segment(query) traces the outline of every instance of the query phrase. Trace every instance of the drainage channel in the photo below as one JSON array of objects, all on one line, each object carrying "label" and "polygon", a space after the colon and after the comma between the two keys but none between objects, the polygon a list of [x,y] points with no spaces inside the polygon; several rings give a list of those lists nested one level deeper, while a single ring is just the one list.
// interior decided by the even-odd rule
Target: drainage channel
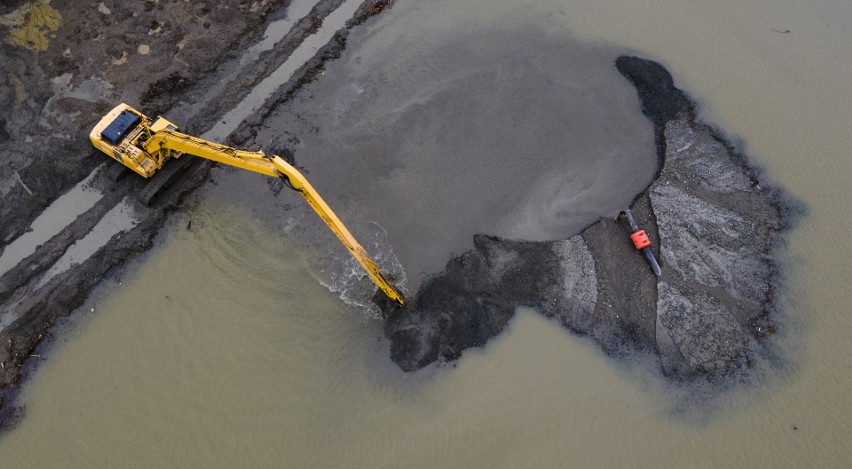
[{"label": "drainage channel", "polygon": [[318,0],[293,0],[287,8],[286,15],[284,19],[273,21],[267,27],[261,41],[250,47],[240,56],[239,63],[241,67],[257,60],[261,53],[272,49],[276,43],[285,37],[296,23],[310,13],[312,9],[318,2]]},{"label": "drainage channel", "polygon": [[182,101],[176,104],[170,112],[170,116],[178,122],[188,121],[191,117],[199,114],[211,103],[219,99],[239,76],[249,70],[251,66],[256,65],[261,53],[272,50],[279,41],[283,40],[298,23],[311,12],[321,0],[293,0],[286,9],[285,18],[273,21],[267,26],[261,39],[249,47],[236,58],[228,60],[218,67],[217,76],[208,78],[205,82],[204,90],[199,96]]},{"label": "drainage channel", "polygon": [[63,256],[46,272],[36,284],[36,288],[40,288],[57,275],[70,269],[73,265],[81,263],[93,255],[114,236],[129,230],[136,226],[139,221],[132,206],[126,197],[104,215],[91,231],[87,235],[70,246]]},{"label": "drainage channel", "polygon": [[9,244],[0,256],[0,277],[6,273],[27,257],[31,255],[43,244],[62,231],[78,217],[90,209],[103,197],[103,193],[92,186],[92,182],[104,166],[101,165],[68,192],[58,198],[49,206],[32,222],[30,231],[19,237]]},{"label": "drainage channel", "polygon": [[305,39],[286,61],[279,66],[274,72],[264,79],[236,106],[224,115],[211,130],[202,135],[202,138],[213,140],[222,140],[237,128],[242,122],[260,109],[263,105],[283,84],[288,82],[295,72],[314,56],[319,49],[331,41],[336,31],[344,27],[346,23],[355,13],[363,0],[347,0],[324,19],[321,27],[309,37]]}]

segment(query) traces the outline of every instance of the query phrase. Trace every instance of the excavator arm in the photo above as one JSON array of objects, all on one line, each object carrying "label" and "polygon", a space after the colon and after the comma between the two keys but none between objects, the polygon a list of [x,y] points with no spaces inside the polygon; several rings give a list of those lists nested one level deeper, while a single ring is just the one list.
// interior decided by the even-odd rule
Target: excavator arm
[{"label": "excavator arm", "polygon": [[160,155],[162,160],[172,152],[179,152],[200,157],[274,177],[284,178],[292,188],[301,194],[312,208],[318,214],[370,276],[376,285],[393,301],[400,306],[404,306],[404,299],[385,277],[377,265],[303,175],[295,168],[280,157],[273,155],[267,156],[262,152],[253,152],[240,150],[194,137],[172,130],[164,129],[156,132],[144,142],[144,150],[151,155]]}]

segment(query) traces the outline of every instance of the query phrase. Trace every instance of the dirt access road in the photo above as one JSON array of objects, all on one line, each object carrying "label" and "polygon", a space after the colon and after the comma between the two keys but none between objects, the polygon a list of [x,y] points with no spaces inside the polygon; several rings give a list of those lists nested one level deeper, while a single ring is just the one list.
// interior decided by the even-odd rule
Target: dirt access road
[{"label": "dirt access road", "polygon": [[[149,114],[166,114],[183,123],[186,132],[202,135],[227,116],[261,81],[281,69],[289,57],[302,54],[293,71],[250,108],[257,118],[315,74],[343,47],[348,29],[387,7],[388,0],[346,1],[233,0],[217,2],[204,0],[149,0],[142,2],[84,2],[37,0],[4,2],[0,10],[0,104],[7,111],[0,115],[0,326],[0,425],[9,421],[15,410],[3,405],[16,391],[22,370],[37,344],[51,337],[53,322],[75,310],[101,278],[132,255],[148,248],[169,211],[179,209],[182,197],[204,181],[209,167],[202,161],[192,164],[186,177],[148,209],[131,196],[144,185],[140,178],[126,177],[118,185],[107,178],[112,162],[95,153],[88,140],[88,132],[101,116],[119,102],[135,103]],[[228,127],[219,127],[219,139],[249,145],[251,125],[238,118]],[[335,29],[318,34],[331,14],[343,19]],[[321,45],[306,56],[299,48],[309,38]]]}]

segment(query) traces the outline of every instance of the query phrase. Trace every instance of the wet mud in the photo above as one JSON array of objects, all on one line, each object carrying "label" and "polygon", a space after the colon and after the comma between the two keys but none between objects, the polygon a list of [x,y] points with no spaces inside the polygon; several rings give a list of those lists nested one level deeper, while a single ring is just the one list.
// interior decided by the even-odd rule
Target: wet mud
[{"label": "wet mud", "polygon": [[652,122],[660,165],[654,182],[635,197],[631,207],[641,228],[646,229],[664,274],[658,280],[631,242],[625,221],[602,218],[571,238],[554,241],[521,241],[486,235],[474,236],[474,249],[453,258],[442,272],[425,280],[410,306],[397,310],[385,304],[385,312],[390,318],[384,330],[391,343],[391,357],[403,370],[414,371],[431,363],[456,360],[467,348],[481,346],[504,330],[518,306],[530,306],[574,332],[591,338],[609,355],[642,353],[652,357],[664,375],[678,382],[723,382],[742,375],[767,356],[773,327],[774,290],[780,278],[778,255],[794,215],[794,202],[781,190],[761,181],[759,172],[711,127],[696,120],[693,101],[673,84],[672,76],[659,64],[636,57],[620,56],[614,65],[635,87],[641,101],[643,114]]}]

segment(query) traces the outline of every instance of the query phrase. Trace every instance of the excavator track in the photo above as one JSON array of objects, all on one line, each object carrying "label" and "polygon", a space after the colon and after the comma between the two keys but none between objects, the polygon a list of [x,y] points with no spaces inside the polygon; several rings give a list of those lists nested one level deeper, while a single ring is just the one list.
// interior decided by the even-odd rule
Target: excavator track
[{"label": "excavator track", "polygon": [[160,192],[168,187],[192,164],[192,158],[179,158],[171,160],[151,178],[145,186],[136,196],[144,205],[149,206],[154,199]]},{"label": "excavator track", "polygon": [[116,182],[131,171],[124,165],[120,163],[114,162],[116,163],[110,163],[107,170],[107,176],[110,181]]}]

